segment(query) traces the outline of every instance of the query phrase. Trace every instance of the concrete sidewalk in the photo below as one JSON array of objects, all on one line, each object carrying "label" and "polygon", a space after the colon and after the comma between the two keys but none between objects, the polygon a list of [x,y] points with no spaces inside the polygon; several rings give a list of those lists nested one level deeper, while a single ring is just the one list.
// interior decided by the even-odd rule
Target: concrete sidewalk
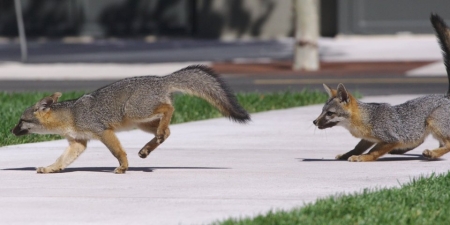
[{"label": "concrete sidewalk", "polygon": [[[322,131],[312,127],[312,120],[321,112],[321,105],[311,106],[253,114],[251,123],[247,125],[235,124],[223,118],[182,124],[171,126],[171,137],[146,159],[140,159],[136,153],[150,139],[150,135],[139,131],[120,133],[119,138],[128,153],[130,168],[126,174],[118,175],[111,173],[118,163],[105,147],[97,141],[90,142],[86,151],[78,160],[62,173],[54,174],[36,174],[34,167],[52,164],[66,147],[66,141],[59,141],[11,146],[0,148],[0,222],[7,224],[78,224],[82,223],[103,224],[204,224],[230,217],[252,216],[273,209],[290,209],[329,195],[345,192],[350,193],[366,188],[383,187],[397,187],[415,177],[432,173],[447,172],[450,168],[450,153],[437,161],[424,161],[420,154],[426,148],[438,147],[438,142],[429,139],[420,147],[403,156],[385,156],[376,162],[364,163],[354,163],[333,160],[335,156],[352,148],[358,141],[342,128],[333,128]],[[416,96],[380,96],[363,99],[369,102],[389,102],[395,104],[403,102]]]}]

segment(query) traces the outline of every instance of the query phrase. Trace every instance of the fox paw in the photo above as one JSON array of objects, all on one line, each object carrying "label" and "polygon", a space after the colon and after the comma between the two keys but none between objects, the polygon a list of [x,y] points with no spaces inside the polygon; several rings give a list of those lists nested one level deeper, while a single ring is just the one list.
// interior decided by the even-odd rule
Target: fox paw
[{"label": "fox paw", "polygon": [[147,149],[141,149],[138,153],[139,157],[144,159],[145,158],[150,154],[145,150]]},{"label": "fox paw", "polygon": [[439,158],[435,156],[433,151],[427,149],[423,151],[422,155],[426,158],[430,160]]},{"label": "fox paw", "polygon": [[338,160],[347,160],[349,157],[344,154],[340,154],[336,156],[335,159]]},{"label": "fox paw", "polygon": [[361,155],[355,155],[348,158],[348,161],[351,162],[365,162],[374,161],[377,159],[373,156],[368,154],[365,154]]},{"label": "fox paw", "polygon": [[363,161],[361,156],[359,155],[355,155],[348,158],[349,163],[350,162],[361,162]]},{"label": "fox paw", "polygon": [[38,167],[36,171],[38,172],[36,173],[48,173],[45,167]]},{"label": "fox paw", "polygon": [[126,172],[127,168],[119,167],[117,167],[114,171],[115,174],[124,174]]},{"label": "fox paw", "polygon": [[38,167],[36,171],[38,173],[50,173],[59,172],[63,169],[55,169],[48,167]]}]

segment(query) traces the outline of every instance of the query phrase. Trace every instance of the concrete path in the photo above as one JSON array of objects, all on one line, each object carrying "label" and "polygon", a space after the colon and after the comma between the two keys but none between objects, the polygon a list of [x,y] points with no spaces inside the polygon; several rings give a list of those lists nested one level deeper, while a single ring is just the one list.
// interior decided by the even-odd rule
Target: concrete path
[{"label": "concrete path", "polygon": [[[51,164],[62,152],[66,146],[66,141],[59,141],[11,146],[0,148],[0,222],[6,224],[78,224],[82,223],[101,224],[204,224],[230,217],[252,216],[273,209],[290,209],[319,198],[342,192],[351,193],[366,188],[398,186],[416,176],[445,172],[450,169],[450,154],[444,156],[442,160],[429,162],[419,156],[425,148],[438,147],[437,141],[428,140],[420,147],[403,156],[386,156],[376,162],[364,163],[354,163],[334,160],[335,155],[351,149],[358,141],[342,128],[334,128],[321,131],[312,126],[312,120],[321,112],[321,105],[311,106],[253,114],[253,122],[247,125],[235,124],[223,118],[182,124],[171,126],[171,137],[146,159],[140,159],[137,155],[138,150],[150,139],[150,135],[137,131],[120,133],[119,138],[128,152],[130,168],[126,174],[118,175],[111,173],[118,163],[105,147],[97,141],[90,142],[87,150],[79,159],[62,173],[54,174],[35,174],[35,167]],[[366,98],[365,101],[400,103],[415,96],[382,96]]]}]

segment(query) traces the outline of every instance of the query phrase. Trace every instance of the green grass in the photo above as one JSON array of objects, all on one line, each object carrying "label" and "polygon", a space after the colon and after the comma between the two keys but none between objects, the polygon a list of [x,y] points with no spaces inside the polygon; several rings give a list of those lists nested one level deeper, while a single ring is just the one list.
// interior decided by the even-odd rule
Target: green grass
[{"label": "green grass", "polygon": [[361,193],[333,196],[318,200],[314,203],[308,204],[304,207],[287,211],[280,211],[270,212],[264,215],[260,215],[253,218],[231,219],[215,223],[217,225],[267,225],[318,224],[338,225],[358,224],[409,225],[417,224],[426,225],[450,224],[450,193],[448,189],[450,186],[450,173],[437,175],[426,178],[413,179],[410,183],[403,185],[399,188],[365,190]]},{"label": "green grass", "polygon": [[[22,113],[26,108],[34,104],[42,98],[51,94],[42,92],[28,93],[4,93],[0,92],[0,114],[2,115],[0,123],[0,146],[27,143],[60,139],[62,137],[55,135],[29,135],[16,137],[9,132],[19,120]],[[327,100],[327,96],[324,92],[304,90],[300,92],[292,92],[288,91],[284,92],[267,94],[253,93],[247,93],[237,94],[237,98],[241,105],[251,113],[256,112],[300,106],[323,103]],[[219,112],[205,101],[198,98],[186,95],[174,95],[174,102],[175,111],[172,120],[172,124],[219,117],[223,116]],[[62,94],[61,101],[80,97],[84,92],[67,92]]]},{"label": "green grass", "polygon": [[[239,93],[236,95],[239,102],[247,111],[251,113],[271,110],[280,109],[323,103],[328,99],[327,95],[322,92],[316,91],[304,90],[300,92],[295,92],[287,91],[283,92],[266,94],[256,93]],[[186,95],[175,95],[174,102],[175,112],[172,118],[172,123],[178,123],[213,118],[222,117],[219,111],[202,99]]]}]

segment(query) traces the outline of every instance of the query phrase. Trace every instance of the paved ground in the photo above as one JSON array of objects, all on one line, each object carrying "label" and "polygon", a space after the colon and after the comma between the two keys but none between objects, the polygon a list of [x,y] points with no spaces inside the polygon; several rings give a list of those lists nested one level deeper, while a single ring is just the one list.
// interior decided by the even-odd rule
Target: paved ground
[{"label": "paved ground", "polygon": [[[7,224],[75,224],[84,223],[107,224],[204,224],[231,216],[235,217],[255,215],[273,209],[289,209],[328,195],[345,192],[349,193],[375,187],[398,187],[400,183],[408,182],[411,178],[436,172],[447,172],[450,168],[450,153],[438,161],[424,161],[420,154],[424,149],[438,147],[436,141],[428,140],[420,147],[403,156],[386,156],[376,162],[366,163],[354,163],[334,160],[334,156],[352,148],[358,141],[340,127],[322,131],[312,127],[312,120],[321,112],[321,105],[312,106],[260,113],[252,115],[253,122],[247,125],[239,125],[224,119],[216,119],[171,126],[172,136],[145,160],[138,158],[137,151],[151,138],[148,134],[138,131],[120,133],[119,138],[127,150],[131,168],[125,175],[116,175],[111,172],[118,164],[105,147],[96,141],[90,142],[87,151],[63,173],[53,174],[36,174],[34,167],[51,164],[62,152],[66,146],[66,141],[57,141],[4,147],[0,148],[0,175],[2,182],[0,189],[0,222]],[[365,101],[386,101],[397,104],[415,96],[371,96]]]}]

